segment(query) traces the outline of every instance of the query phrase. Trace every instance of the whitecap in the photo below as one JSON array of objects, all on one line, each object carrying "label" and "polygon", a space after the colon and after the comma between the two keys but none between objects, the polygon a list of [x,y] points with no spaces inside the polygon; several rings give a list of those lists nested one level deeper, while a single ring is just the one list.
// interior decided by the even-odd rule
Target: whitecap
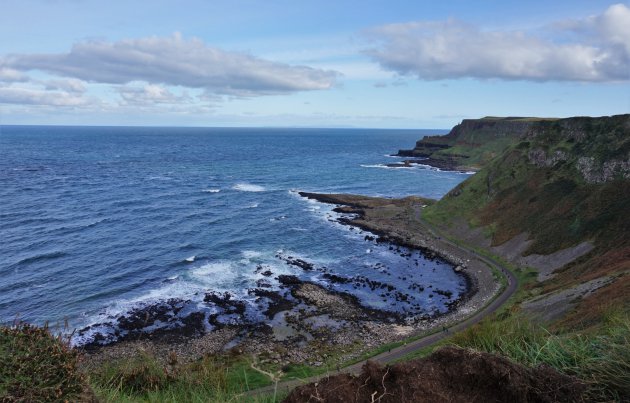
[{"label": "whitecap", "polygon": [[366,168],[373,168],[392,169],[410,169],[413,167],[409,166],[390,166],[383,164],[362,164],[359,166]]},{"label": "whitecap", "polygon": [[442,172],[442,170],[440,168],[434,167],[433,166],[419,163],[413,163],[414,166],[419,167],[423,169],[431,170],[433,171]]},{"label": "whitecap", "polygon": [[263,186],[253,184],[245,183],[236,183],[232,188],[232,189],[240,191],[251,192],[262,192],[266,190]]},{"label": "whitecap", "polygon": [[207,193],[217,193],[221,191],[221,189],[203,189],[202,192]]},{"label": "whitecap", "polygon": [[241,254],[244,258],[249,259],[257,258],[262,256],[263,254],[262,252],[251,250],[243,250],[245,251],[241,251]]}]

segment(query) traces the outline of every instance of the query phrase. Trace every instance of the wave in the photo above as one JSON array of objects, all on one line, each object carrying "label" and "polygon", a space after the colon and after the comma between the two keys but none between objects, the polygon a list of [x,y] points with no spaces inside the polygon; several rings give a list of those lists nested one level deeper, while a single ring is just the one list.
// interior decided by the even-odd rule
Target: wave
[{"label": "wave", "polygon": [[82,227],[78,227],[81,228],[90,228],[95,226],[99,224],[104,222],[109,221],[108,218],[104,218],[102,219],[93,221],[86,224]]},{"label": "wave", "polygon": [[471,175],[477,172],[473,171],[464,171],[456,170],[440,169],[440,168],[425,164],[419,163],[410,163],[411,166],[418,167],[422,169],[431,170],[431,171],[452,173],[461,174]]},{"label": "wave", "polygon": [[439,172],[445,172],[441,169],[430,165],[419,163],[410,163],[410,166],[417,167],[422,169],[434,171]]},{"label": "wave", "polygon": [[47,168],[43,166],[34,166],[30,167],[26,166],[27,167],[15,167],[11,169],[12,171],[27,172],[36,172],[45,170],[49,168]]},{"label": "wave", "polygon": [[245,250],[241,251],[241,253],[242,256],[247,259],[252,259],[261,257],[263,254],[262,252],[251,250]]},{"label": "wave", "polygon": [[232,188],[232,189],[240,191],[251,192],[263,192],[267,190],[262,186],[253,184],[245,183],[236,183]]},{"label": "wave", "polygon": [[154,181],[152,180],[166,181],[173,180],[173,178],[172,177],[164,176],[151,176],[146,179]]},{"label": "wave", "polygon": [[221,189],[203,189],[202,192],[207,193],[217,193],[221,191]]},{"label": "wave", "polygon": [[362,164],[359,166],[366,168],[373,168],[392,169],[410,169],[414,167],[410,166],[390,166],[383,164]]},{"label": "wave", "polygon": [[65,252],[61,251],[55,251],[53,252],[44,253],[33,256],[30,256],[19,261],[18,260],[18,264],[25,264],[32,263],[45,260],[49,260],[58,258],[63,257],[69,255]]}]

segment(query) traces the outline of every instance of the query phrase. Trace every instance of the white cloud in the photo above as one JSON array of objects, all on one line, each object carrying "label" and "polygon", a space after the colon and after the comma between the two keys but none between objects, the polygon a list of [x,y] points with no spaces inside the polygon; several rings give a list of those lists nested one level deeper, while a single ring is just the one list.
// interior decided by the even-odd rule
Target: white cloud
[{"label": "white cloud", "polygon": [[90,101],[81,96],[65,92],[50,91],[37,89],[18,88],[8,87],[4,87],[0,89],[0,104],[23,104],[45,106],[54,106],[75,107],[86,106],[90,104]]},{"label": "white cloud", "polygon": [[56,79],[54,80],[49,80],[44,83],[46,90],[60,90],[72,93],[83,93],[87,90],[85,82],[81,80],[75,79]]},{"label": "white cloud", "polygon": [[13,69],[5,67],[0,66],[0,82],[8,83],[15,82],[23,82],[28,81],[28,77],[20,71]]},{"label": "white cloud", "polygon": [[135,81],[141,81],[157,84],[203,89],[212,93],[242,96],[249,96],[284,93],[299,91],[329,89],[335,84],[336,72],[303,66],[294,66],[261,59],[247,54],[224,51],[207,45],[198,38],[184,39],[179,33],[169,37],[154,37],[124,40],[116,42],[91,41],[75,44],[67,54],[25,54],[9,55],[0,59],[0,66],[22,71],[37,70],[53,74],[97,83],[126,84]]},{"label": "white cloud", "polygon": [[116,88],[116,90],[126,104],[141,105],[148,105],[191,102],[191,98],[187,95],[178,96],[162,86],[154,84],[148,84],[141,87],[133,86],[120,86]]},{"label": "white cloud", "polygon": [[621,3],[610,7],[601,15],[580,20],[559,22],[556,26],[563,34],[570,30],[574,34],[571,42],[549,40],[540,35],[518,31],[486,31],[457,20],[450,20],[443,22],[416,22],[385,25],[372,30],[368,33],[381,44],[377,47],[366,52],[384,68],[405,75],[414,75],[421,79],[430,80],[469,77],[482,79],[495,78],[510,80],[557,81],[618,81],[630,79],[630,9]]},{"label": "white cloud", "polygon": [[[571,28],[576,31],[586,33],[600,38],[612,45],[616,45],[622,47],[630,54],[630,8],[622,4],[616,4],[609,7],[603,14],[589,17],[583,20],[569,21],[564,24],[567,28]],[[562,27],[562,22],[558,25]]]}]

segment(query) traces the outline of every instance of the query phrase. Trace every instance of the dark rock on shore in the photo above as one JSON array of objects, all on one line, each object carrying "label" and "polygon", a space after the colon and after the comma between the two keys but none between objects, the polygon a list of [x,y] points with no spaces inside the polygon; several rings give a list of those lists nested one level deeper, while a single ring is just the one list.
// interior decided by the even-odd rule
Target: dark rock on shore
[{"label": "dark rock on shore", "polygon": [[267,308],[263,313],[268,319],[272,319],[278,312],[289,310],[296,306],[298,304],[296,302],[290,299],[285,295],[282,295],[280,292],[262,289],[253,289],[248,291],[249,295],[254,295],[258,297],[258,299],[265,299],[269,301]]},{"label": "dark rock on shore", "polygon": [[281,285],[282,284],[288,286],[292,286],[301,284],[302,282],[297,276],[291,275],[281,275],[277,278]]},{"label": "dark rock on shore", "polygon": [[208,303],[212,303],[221,308],[227,313],[241,315],[243,315],[246,309],[245,302],[234,298],[230,293],[226,292],[222,294],[214,292],[208,292],[204,298],[204,302]]},{"label": "dark rock on shore", "polygon": [[279,253],[275,255],[278,258],[285,261],[287,264],[295,266],[300,268],[306,271],[311,271],[314,269],[314,265],[302,259],[296,258],[292,256],[284,256],[283,254]]},{"label": "dark rock on shore", "polygon": [[[205,331],[205,316],[203,312],[193,312],[187,315],[181,315],[182,311],[192,302],[175,298],[135,309],[111,322],[92,325],[78,331],[79,336],[95,329],[103,329],[95,334],[90,342],[81,346],[84,351],[94,351],[113,341],[119,342],[141,340],[153,340],[167,343],[201,336]],[[153,328],[158,322],[161,326],[157,328]]]}]

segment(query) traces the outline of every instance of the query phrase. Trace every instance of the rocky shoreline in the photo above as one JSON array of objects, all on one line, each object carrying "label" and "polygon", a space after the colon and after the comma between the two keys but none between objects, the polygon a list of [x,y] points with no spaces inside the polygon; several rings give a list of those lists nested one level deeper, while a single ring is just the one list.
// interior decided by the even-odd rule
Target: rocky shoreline
[{"label": "rocky shoreline", "polygon": [[[467,172],[474,171],[476,168],[462,165],[457,158],[448,158],[444,157],[440,159],[429,157],[425,157],[423,158],[406,159],[399,162],[386,164],[387,167],[394,168],[409,168],[420,165],[428,166],[439,170],[459,172]],[[413,155],[408,154],[402,149],[399,153],[391,156],[398,157],[413,157]]]},{"label": "rocky shoreline", "polygon": [[[479,309],[499,290],[486,264],[445,244],[418,225],[415,214],[430,201],[421,198],[387,199],[348,195],[331,195],[300,193],[302,197],[336,205],[334,211],[341,213],[340,223],[363,229],[374,235],[366,235],[366,240],[389,244],[394,253],[409,253],[417,249],[430,258],[443,259],[451,263],[454,270],[466,279],[467,291],[458,298],[449,301],[447,314],[427,312],[412,316],[366,307],[355,297],[291,275],[280,275],[274,278],[280,285],[280,289],[271,289],[263,278],[257,288],[249,290],[265,317],[265,321],[249,317],[244,303],[228,293],[221,294],[209,292],[203,298],[204,302],[221,308],[221,312],[206,314],[192,310],[192,301],[170,300],[143,308],[117,319],[118,333],[116,343],[101,345],[106,340],[97,338],[83,347],[87,357],[86,365],[95,365],[113,359],[131,356],[142,350],[164,360],[176,353],[180,361],[192,361],[206,355],[230,352],[257,356],[260,361],[279,365],[306,364],[313,366],[339,365],[381,345],[393,342],[458,321]],[[323,277],[332,284],[352,282],[353,288],[362,287],[402,301],[409,297],[363,275],[350,279],[326,271],[305,260],[279,254],[278,258],[304,271],[324,270]],[[265,277],[272,278],[273,273],[262,265],[256,269]],[[450,299],[449,291],[433,289],[431,293]],[[173,324],[150,332],[146,332],[154,323]],[[409,279],[411,289],[415,283]]]},{"label": "rocky shoreline", "polygon": [[[458,311],[480,308],[498,292],[500,287],[488,265],[473,255],[453,246],[434,234],[420,219],[422,209],[433,203],[433,200],[412,196],[400,199],[392,199],[357,195],[337,194],[324,194],[300,192],[301,196],[322,202],[337,205],[334,211],[351,215],[338,219],[342,223],[360,228],[374,234],[378,237],[377,242],[388,242],[411,249],[419,250],[426,256],[443,259],[453,265],[455,271],[464,276],[468,283],[468,291],[462,299],[462,304],[458,307]],[[443,318],[453,316],[453,311]]]}]

